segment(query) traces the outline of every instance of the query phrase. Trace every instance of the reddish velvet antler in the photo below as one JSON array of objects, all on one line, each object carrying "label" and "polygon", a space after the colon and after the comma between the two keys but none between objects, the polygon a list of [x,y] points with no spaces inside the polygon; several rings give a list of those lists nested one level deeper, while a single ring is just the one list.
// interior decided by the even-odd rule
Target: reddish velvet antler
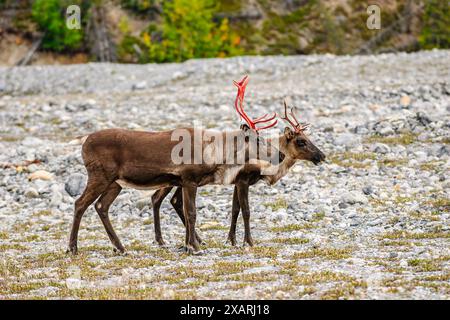
[{"label": "reddish velvet antler", "polygon": [[296,132],[300,132],[306,130],[309,126],[309,124],[300,124],[300,123],[297,119],[294,113],[294,108],[291,108],[290,116],[291,115],[293,119],[294,120],[289,119],[289,115],[287,111],[287,105],[285,100],[284,103],[284,117],[280,117],[285,120],[293,127]]},{"label": "reddish velvet antler", "polygon": [[257,127],[256,125],[261,123],[265,123],[273,120],[277,117],[275,112],[272,117],[267,118],[268,116],[267,114],[253,120],[247,115],[243,109],[243,103],[245,94],[245,90],[249,80],[247,74],[241,81],[237,82],[238,81],[233,81],[234,85],[238,88],[238,90],[235,102],[235,106],[236,110],[239,114],[247,123],[249,127],[257,131],[270,128],[277,124],[278,120],[275,121],[265,126],[261,127]]}]

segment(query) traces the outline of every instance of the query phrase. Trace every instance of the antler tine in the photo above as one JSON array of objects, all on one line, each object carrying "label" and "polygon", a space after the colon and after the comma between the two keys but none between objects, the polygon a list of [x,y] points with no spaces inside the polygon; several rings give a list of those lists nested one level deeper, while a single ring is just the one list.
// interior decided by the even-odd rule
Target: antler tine
[{"label": "antler tine", "polygon": [[260,127],[255,130],[262,130],[270,128],[275,126],[278,122],[278,120],[275,120],[274,122],[270,124],[263,127]]},{"label": "antler tine", "polygon": [[303,124],[298,121],[295,115],[294,111],[295,107],[291,108],[291,113],[294,119],[297,123],[300,130],[303,131],[307,129],[307,128],[311,125],[307,123]]},{"label": "antler tine", "polygon": [[289,117],[287,110],[287,105],[285,99],[284,102],[284,113],[285,113],[284,117],[280,117],[285,120],[295,129],[297,128],[296,124],[293,123]]},{"label": "antler tine", "polygon": [[[285,99],[284,101],[285,115],[286,116],[281,118],[283,119],[289,122],[289,123],[294,129],[297,132],[303,131],[307,129],[309,125],[310,124],[301,124],[296,117],[294,111],[294,107],[291,108],[291,112],[290,113],[293,119],[294,120],[289,119],[289,115],[287,111],[287,105]],[[294,123],[293,121],[294,121],[296,122]]]},{"label": "antler tine", "polygon": [[[252,122],[249,118],[245,113],[242,106],[245,93],[245,89],[248,82],[248,76],[246,76],[239,82],[233,80],[233,84],[238,88],[238,92],[235,101],[235,106],[236,110],[241,117],[242,118],[246,121],[249,126],[252,127]],[[240,105],[238,108],[238,100]]]},{"label": "antler tine", "polygon": [[255,124],[259,123],[263,123],[268,122],[276,118],[276,113],[274,112],[273,116],[269,118],[265,119],[264,119],[267,115],[264,116],[264,117],[256,119],[254,122]]},{"label": "antler tine", "polygon": [[250,127],[256,131],[266,129],[272,127],[276,125],[278,121],[276,120],[272,123],[263,127],[257,127],[256,125],[260,123],[266,123],[275,119],[277,115],[275,112],[272,116],[268,118],[268,114],[266,114],[253,120],[245,113],[243,106],[246,86],[247,86],[249,79],[247,74],[240,82],[234,81],[233,80],[233,84],[238,88],[238,92],[235,101],[235,106],[236,110],[241,117],[245,120]]},{"label": "antler tine", "polygon": [[291,110],[291,115],[296,123],[297,125],[297,127],[300,123],[297,119],[295,115],[294,110],[295,107],[292,107]]}]

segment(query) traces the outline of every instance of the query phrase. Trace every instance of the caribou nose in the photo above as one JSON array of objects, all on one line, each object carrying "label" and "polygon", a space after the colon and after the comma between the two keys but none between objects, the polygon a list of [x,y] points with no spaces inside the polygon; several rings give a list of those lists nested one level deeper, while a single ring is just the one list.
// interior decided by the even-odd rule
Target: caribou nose
[{"label": "caribou nose", "polygon": [[320,162],[325,160],[325,154],[324,154],[321,152],[314,154],[313,159],[314,160],[312,160],[315,165],[316,163],[316,165],[320,163]]},{"label": "caribou nose", "polygon": [[324,161],[326,159],[326,155],[322,152],[320,152],[321,161]]}]

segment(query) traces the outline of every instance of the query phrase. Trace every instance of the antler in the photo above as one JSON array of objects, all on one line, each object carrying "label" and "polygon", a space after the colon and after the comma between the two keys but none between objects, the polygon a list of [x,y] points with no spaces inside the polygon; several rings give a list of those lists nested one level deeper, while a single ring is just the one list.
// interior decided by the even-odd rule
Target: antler
[{"label": "antler", "polygon": [[287,105],[285,99],[284,102],[284,112],[285,116],[280,118],[287,121],[294,129],[296,132],[300,132],[306,130],[309,126],[309,124],[301,124],[297,119],[294,113],[294,108],[291,108],[290,116],[291,115],[293,119],[294,120],[289,119],[289,115],[287,111]]},{"label": "antler", "polygon": [[243,104],[246,86],[247,86],[249,79],[247,74],[242,80],[238,82],[233,80],[234,86],[235,84],[238,90],[235,102],[235,106],[236,110],[239,114],[247,123],[249,127],[257,131],[270,128],[274,126],[279,122],[277,120],[265,126],[261,127],[257,127],[256,125],[261,123],[265,123],[273,120],[277,117],[275,112],[272,117],[266,118],[269,116],[266,114],[261,117],[257,118],[253,120],[246,114],[243,108]]}]

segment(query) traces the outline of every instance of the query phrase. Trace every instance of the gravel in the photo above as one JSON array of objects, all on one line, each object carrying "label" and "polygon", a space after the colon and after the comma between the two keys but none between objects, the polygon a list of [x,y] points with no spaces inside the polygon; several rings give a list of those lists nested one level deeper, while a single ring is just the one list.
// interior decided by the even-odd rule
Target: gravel
[{"label": "gravel", "polygon": [[[312,299],[316,298],[419,299],[450,299],[450,215],[449,211],[450,123],[450,51],[434,50],[410,54],[403,53],[372,56],[345,56],[321,55],[286,57],[245,57],[188,61],[182,64],[138,65],[99,64],[0,68],[0,164],[4,167],[0,179],[0,298],[230,298],[255,298]],[[86,177],[79,146],[68,143],[74,138],[104,128],[118,127],[143,130],[161,130],[193,125],[195,120],[219,130],[237,128],[239,121],[232,107],[235,90],[231,80],[250,74],[246,97],[247,109],[252,116],[281,110],[283,98],[296,107],[301,119],[312,124],[308,134],[329,159],[320,167],[301,161],[274,187],[259,183],[250,189],[252,235],[256,243],[254,248],[242,247],[243,233],[242,218],[238,220],[238,248],[225,244],[231,213],[232,186],[206,186],[199,190],[197,225],[206,244],[204,256],[185,256],[177,250],[184,238],[183,226],[167,199],[162,206],[162,229],[167,248],[159,250],[154,242],[150,193],[124,189],[110,209],[112,224],[128,251],[128,256],[119,256],[112,252],[108,238],[93,208],[88,209],[81,223],[78,258],[72,258],[64,253],[72,219],[74,202],[84,189]],[[68,268],[81,270],[75,278]]]}]

